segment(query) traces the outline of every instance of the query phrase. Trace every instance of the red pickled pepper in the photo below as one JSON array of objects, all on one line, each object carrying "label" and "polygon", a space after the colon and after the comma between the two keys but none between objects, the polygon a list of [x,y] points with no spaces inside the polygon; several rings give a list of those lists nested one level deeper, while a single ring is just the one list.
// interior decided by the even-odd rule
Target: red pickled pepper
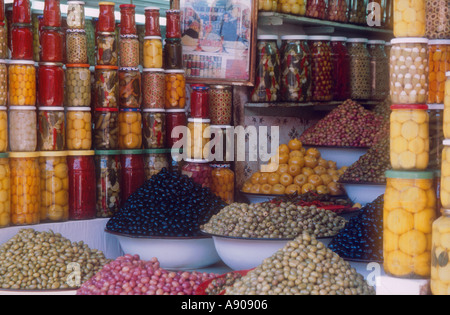
[{"label": "red pickled pepper", "polygon": [[5,19],[5,7],[4,0],[0,0],[0,22],[3,22]]},{"label": "red pickled pepper", "polygon": [[121,190],[122,198],[122,203],[125,203],[130,196],[139,188],[145,183],[145,176],[143,156],[142,154],[127,154],[126,152],[121,156],[122,174]]},{"label": "red pickled pepper", "polygon": [[27,24],[31,23],[31,8],[30,1],[28,0],[14,0],[13,4],[12,17],[12,22],[13,24],[20,23]]},{"label": "red pickled pepper", "polygon": [[34,56],[33,47],[33,36],[32,32],[31,27],[25,26],[13,26],[11,32],[11,58],[19,60],[33,60]]},{"label": "red pickled pepper", "polygon": [[64,106],[64,71],[61,64],[41,64],[38,70],[39,72],[39,106]]},{"label": "red pickled pepper", "polygon": [[121,6],[120,4],[121,15],[120,34],[123,35],[136,35],[137,33],[136,23],[135,18],[135,8],[136,6],[132,4],[122,4]]},{"label": "red pickled pepper", "polygon": [[41,46],[41,60],[39,61],[46,62],[64,62],[64,42],[63,33],[58,30],[60,29],[54,28],[50,28],[44,27],[42,31],[40,36]]},{"label": "red pickled pepper", "polygon": [[113,2],[100,2],[99,5],[99,17],[97,22],[97,26],[98,32],[114,32],[115,30],[115,17],[114,13],[115,5]]},{"label": "red pickled pepper", "polygon": [[351,94],[350,87],[350,57],[348,53],[347,49],[343,41],[332,41],[331,44],[332,52],[333,74],[333,99],[337,101],[345,100],[350,98]]},{"label": "red pickled pepper", "polygon": [[43,20],[44,26],[55,27],[61,27],[61,18],[60,1],[58,0],[45,0],[45,3],[43,15]]}]

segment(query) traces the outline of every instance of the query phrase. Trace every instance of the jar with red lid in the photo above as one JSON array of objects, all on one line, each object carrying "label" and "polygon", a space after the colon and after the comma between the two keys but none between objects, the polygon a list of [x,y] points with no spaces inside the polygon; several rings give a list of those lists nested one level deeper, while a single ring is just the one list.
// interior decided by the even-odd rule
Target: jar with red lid
[{"label": "jar with red lid", "polygon": [[62,21],[61,17],[60,2],[59,0],[45,0],[43,15],[43,20],[44,26],[53,27],[61,27],[61,23]]},{"label": "jar with red lid", "polygon": [[208,160],[200,159],[201,160],[193,159],[187,159],[185,164],[182,168],[182,175],[185,175],[189,177],[196,183],[200,185],[204,188],[208,188],[211,189],[212,185],[212,169],[210,165]]},{"label": "jar with red lid", "polygon": [[121,156],[121,189],[122,205],[124,205],[129,197],[131,195],[145,183],[146,177],[145,175],[144,158],[143,150],[123,150]]},{"label": "jar with red lid", "polygon": [[141,76],[139,68],[119,68],[119,108],[140,108],[142,100],[141,91]]},{"label": "jar with red lid", "polygon": [[233,91],[232,86],[218,85],[213,85],[209,87],[209,105],[210,111],[209,115],[211,120],[211,125],[230,125],[232,120],[232,111],[233,95]]},{"label": "jar with red lid", "polygon": [[306,16],[309,17],[319,19],[326,19],[327,13],[327,4],[325,0],[307,0],[306,12]]},{"label": "jar with red lid", "polygon": [[142,109],[143,129],[143,144],[145,149],[156,149],[165,148],[166,142],[166,115],[164,109]]},{"label": "jar with red lid", "polygon": [[145,10],[145,36],[161,36],[160,19],[160,12],[158,7],[147,7],[143,10]]},{"label": "jar with red lid", "polygon": [[94,159],[95,151],[89,150],[84,150],[80,151],[67,151],[67,158],[69,173],[69,220],[86,220],[95,218],[96,214],[96,178],[95,163]]},{"label": "jar with red lid", "polygon": [[31,23],[31,5],[29,0],[14,0],[13,4],[12,15],[12,23],[22,23],[27,24]]},{"label": "jar with red lid", "polygon": [[103,66],[96,66],[95,71],[95,87],[94,100],[95,108],[119,108],[119,89],[118,66]]},{"label": "jar with red lid", "polygon": [[8,34],[7,30],[5,26],[5,23],[1,22],[0,23],[0,59],[6,59],[9,57],[8,52]]},{"label": "jar with red lid", "polygon": [[333,100],[338,101],[344,101],[350,98],[351,94],[350,75],[350,56],[347,49],[346,45],[347,37],[331,37],[331,57],[333,68],[333,82],[334,82],[332,91],[333,95]]},{"label": "jar with red lid", "polygon": [[64,98],[65,76],[63,67],[63,63],[42,62],[39,64],[38,75],[38,96],[39,106],[64,106]]},{"label": "jar with red lid", "polygon": [[121,203],[121,158],[121,151],[117,150],[97,150],[95,154],[97,193],[96,218],[108,218],[113,216],[120,209]]},{"label": "jar with red lid", "polygon": [[166,147],[171,149],[174,145],[176,143],[182,139],[182,135],[176,132],[175,128],[180,127],[187,127],[187,115],[184,109],[170,109],[166,111]]},{"label": "jar with red lid", "polygon": [[11,59],[24,60],[34,60],[33,39],[33,34],[32,27],[28,25],[20,24],[13,24],[11,31]]},{"label": "jar with red lid", "polygon": [[119,121],[118,123],[119,110],[116,108],[96,108],[94,112],[94,132],[93,136],[94,148],[97,150],[114,150],[119,149]]},{"label": "jar with red lid", "polygon": [[61,151],[65,150],[65,134],[66,130],[65,121],[65,114],[64,107],[57,107],[53,106],[51,107],[40,107],[38,113],[38,131],[37,135],[38,149],[40,151]]},{"label": "jar with red lid", "polygon": [[97,51],[97,57],[96,59],[97,65],[101,65],[118,66],[119,54],[119,49],[118,38],[114,32],[99,32],[96,37]]},{"label": "jar with red lid", "polygon": [[40,40],[41,48],[40,57],[40,61],[45,62],[64,62],[64,35],[60,28],[48,27],[43,27],[43,28],[40,34]]},{"label": "jar with red lid", "polygon": [[114,9],[115,11],[115,3],[113,2],[100,2],[99,5],[99,16],[97,24],[97,28],[98,32],[114,32],[116,27],[115,16]]},{"label": "jar with red lid", "polygon": [[166,37],[169,38],[181,38],[181,11],[179,10],[167,10],[166,13],[167,24],[166,25]]},{"label": "jar with red lid", "polygon": [[156,108],[165,109],[165,89],[166,85],[164,69],[152,69],[144,68],[142,75],[142,83],[143,105],[142,103],[143,108]]},{"label": "jar with red lid", "polygon": [[198,118],[209,119],[209,93],[208,95],[209,88],[204,85],[191,85],[192,90],[191,97],[191,118]]},{"label": "jar with red lid", "polygon": [[121,5],[120,6],[121,20],[120,27],[120,34],[123,35],[136,35],[137,33],[136,21],[135,14],[135,10],[136,6],[132,4],[123,4]]}]

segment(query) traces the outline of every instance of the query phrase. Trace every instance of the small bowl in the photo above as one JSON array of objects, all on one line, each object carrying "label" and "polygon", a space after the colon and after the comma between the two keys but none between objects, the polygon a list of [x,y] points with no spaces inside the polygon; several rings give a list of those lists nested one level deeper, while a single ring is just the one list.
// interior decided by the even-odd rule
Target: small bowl
[{"label": "small bowl", "polygon": [[334,161],[339,169],[346,166],[349,167],[354,163],[359,160],[360,157],[368,152],[368,148],[351,147],[323,146],[306,146],[305,144],[305,149],[314,148],[318,149],[321,154],[322,158],[329,161]]},{"label": "small bowl", "polygon": [[360,203],[363,207],[367,204],[372,202],[385,193],[386,188],[385,184],[361,183],[347,183],[343,182],[341,183],[344,187],[350,200],[355,203]]},{"label": "small bowl", "polygon": [[169,270],[193,270],[210,266],[219,262],[220,258],[215,248],[214,242],[212,238],[207,236],[193,237],[147,237],[126,235],[105,230],[105,232],[113,235],[117,238],[122,249],[125,254],[138,255],[143,260],[150,260],[156,256],[162,268]]}]

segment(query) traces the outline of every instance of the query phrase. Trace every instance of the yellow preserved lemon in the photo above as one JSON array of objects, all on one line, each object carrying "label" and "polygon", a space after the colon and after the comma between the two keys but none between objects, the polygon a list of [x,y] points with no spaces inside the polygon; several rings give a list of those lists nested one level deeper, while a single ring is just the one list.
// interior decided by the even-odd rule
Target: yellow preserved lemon
[{"label": "yellow preserved lemon", "polygon": [[417,256],[425,252],[427,248],[427,239],[424,233],[416,230],[412,230],[400,236],[399,241],[399,249],[403,252],[411,256]]},{"label": "yellow preserved lemon", "polygon": [[403,191],[401,195],[401,200],[402,208],[410,212],[415,213],[416,213],[422,210],[426,207],[427,203],[427,193],[423,190],[417,187],[409,187],[409,188]]},{"label": "yellow preserved lemon", "polygon": [[428,208],[415,214],[414,217],[415,224],[414,225],[415,229],[423,233],[428,234],[432,232],[432,225],[436,218],[436,213],[434,209]]},{"label": "yellow preserved lemon", "polygon": [[414,273],[419,276],[425,277],[430,276],[431,270],[431,256],[429,252],[427,252],[420,255],[413,257]]},{"label": "yellow preserved lemon", "polygon": [[389,230],[398,235],[401,235],[407,232],[412,230],[414,227],[414,218],[412,214],[402,209],[395,209],[387,214],[387,221],[386,223]]},{"label": "yellow preserved lemon", "polygon": [[398,235],[395,234],[388,230],[386,230],[384,231],[383,240],[383,247],[386,252],[389,252],[398,250],[398,242],[399,238]]},{"label": "yellow preserved lemon", "polygon": [[413,262],[412,257],[400,251],[396,251],[389,253],[385,259],[385,267],[386,271],[396,276],[405,276],[411,273],[413,266]]}]

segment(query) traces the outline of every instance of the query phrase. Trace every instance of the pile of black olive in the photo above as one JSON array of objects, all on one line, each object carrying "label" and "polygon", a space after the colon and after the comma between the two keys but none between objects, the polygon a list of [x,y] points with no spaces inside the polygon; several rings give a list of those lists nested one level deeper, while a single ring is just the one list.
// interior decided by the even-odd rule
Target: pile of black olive
[{"label": "pile of black olive", "polygon": [[375,201],[366,205],[358,215],[350,219],[345,228],[340,231],[333,239],[329,246],[329,248],[343,258],[381,262],[383,261],[383,215],[384,195],[380,195]]},{"label": "pile of black olive", "polygon": [[195,183],[189,177],[163,169],[160,173],[154,176],[128,198],[124,206],[107,222],[106,229],[109,231],[134,236],[182,237],[200,236],[200,226],[208,222],[211,217],[227,205],[209,190]]}]

